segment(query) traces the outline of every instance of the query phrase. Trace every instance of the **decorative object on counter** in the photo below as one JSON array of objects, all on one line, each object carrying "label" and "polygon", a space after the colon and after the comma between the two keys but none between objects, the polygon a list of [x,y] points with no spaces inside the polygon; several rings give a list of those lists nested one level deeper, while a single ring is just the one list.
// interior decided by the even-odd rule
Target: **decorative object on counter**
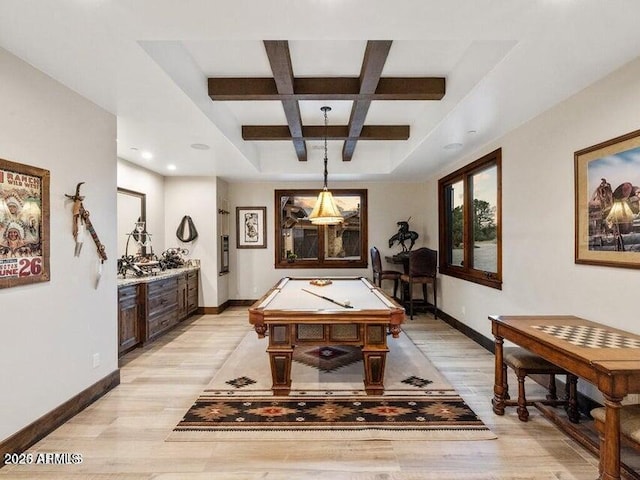
[{"label": "decorative object on counter", "polygon": [[[133,273],[135,276],[140,277],[150,275],[155,275],[165,269],[165,268],[153,252],[151,238],[151,234],[146,231],[146,222],[139,217],[135,224],[134,230],[127,234],[128,238],[125,248],[125,253],[118,261],[118,274],[125,278],[129,272]],[[139,247],[135,255],[129,255],[129,242],[133,239]],[[147,248],[150,248],[150,253],[147,253]]]},{"label": "decorative object on counter", "polygon": [[132,272],[135,276],[140,277],[145,275],[145,272],[137,265],[133,256],[124,255],[117,261],[118,273],[120,275],[124,278],[126,278],[128,272]]},{"label": "decorative object on counter", "polygon": [[139,248],[136,255],[139,257],[146,258],[146,248],[150,246],[150,254],[153,258],[153,252],[151,238],[152,235],[146,231],[146,222],[139,217],[135,223],[135,227],[131,232],[127,234],[128,238],[125,248],[125,257],[129,257],[128,251],[130,239],[133,238]]},{"label": "decorative object on counter", "polygon": [[182,242],[188,243],[194,241],[198,237],[198,233],[193,221],[189,215],[185,215],[182,219],[177,229],[176,234],[177,238]]},{"label": "decorative object on counter", "polygon": [[[65,194],[66,197],[74,201],[73,208],[73,229],[72,231],[76,244],[74,253],[76,257],[80,255],[83,243],[83,237],[86,229],[91,235],[97,248],[97,252],[102,262],[107,260],[106,250],[105,246],[101,243],[89,217],[90,213],[84,207],[82,202],[85,197],[80,195],[80,191],[81,185],[85,182],[79,182],[77,185],[75,195],[71,195]],[[97,271],[101,274],[101,268]]]},{"label": "decorative object on counter", "polygon": [[168,269],[185,267],[185,263],[184,256],[189,254],[189,250],[181,248],[170,248],[163,252],[161,257],[159,261],[161,266],[163,270]]},{"label": "decorative object on counter", "polygon": [[0,288],[7,288],[36,282],[49,281],[49,189],[50,171],[0,159]]},{"label": "decorative object on counter", "polygon": [[[409,230],[409,221],[411,217],[406,221],[401,221],[397,222],[399,229],[397,233],[392,236],[389,240],[389,247],[392,247],[396,240],[401,247],[403,252],[407,252],[411,250],[419,236],[417,232]],[[405,242],[406,239],[410,240],[410,244],[408,248],[406,247]]]}]

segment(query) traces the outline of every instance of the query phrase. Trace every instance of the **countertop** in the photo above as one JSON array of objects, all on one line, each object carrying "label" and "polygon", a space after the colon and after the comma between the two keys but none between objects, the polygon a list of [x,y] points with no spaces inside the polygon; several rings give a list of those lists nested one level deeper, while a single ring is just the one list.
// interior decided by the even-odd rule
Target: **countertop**
[{"label": "countertop", "polygon": [[170,269],[160,272],[154,275],[148,275],[140,277],[129,275],[125,278],[122,278],[119,274],[117,277],[117,283],[118,287],[143,283],[147,283],[177,276],[186,272],[199,270],[199,267],[181,267],[183,268]]}]

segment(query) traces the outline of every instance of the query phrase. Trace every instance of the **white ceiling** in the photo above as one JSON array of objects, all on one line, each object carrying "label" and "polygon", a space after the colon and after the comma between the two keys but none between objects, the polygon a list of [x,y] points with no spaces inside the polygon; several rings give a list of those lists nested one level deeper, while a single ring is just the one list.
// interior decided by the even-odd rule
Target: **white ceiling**
[{"label": "white ceiling", "polygon": [[[216,0],[28,0],[0,0],[0,45],[115,115],[118,120],[118,156],[164,175],[217,175],[229,180],[320,180],[322,176],[322,142],[308,142],[309,162],[298,162],[291,142],[248,142],[241,139],[242,124],[287,124],[280,102],[212,102],[207,95],[207,76],[272,76],[262,40],[288,40],[295,76],[358,76],[367,40],[394,40],[382,76],[445,76],[448,88],[442,101],[381,101],[372,103],[366,124],[410,124],[409,141],[358,141],[352,162],[341,162],[342,142],[329,141],[329,177],[334,180],[422,180],[447,163],[495,139],[640,55],[639,0]],[[352,104],[347,101],[299,103],[304,125],[323,125],[321,105],[330,104],[329,124],[347,124]],[[190,148],[194,143],[208,144],[209,151]],[[463,145],[455,150],[443,148],[456,142]],[[152,152],[153,159],[142,159],[142,151]]]}]

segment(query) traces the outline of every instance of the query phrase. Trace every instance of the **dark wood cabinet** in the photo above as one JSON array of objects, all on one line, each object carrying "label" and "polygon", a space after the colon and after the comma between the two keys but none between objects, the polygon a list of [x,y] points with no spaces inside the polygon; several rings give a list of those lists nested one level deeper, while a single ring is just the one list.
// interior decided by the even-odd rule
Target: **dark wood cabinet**
[{"label": "dark wood cabinet", "polygon": [[198,310],[198,303],[199,296],[198,292],[199,284],[199,270],[194,270],[187,273],[187,314],[190,315],[194,313]]},{"label": "dark wood cabinet", "polygon": [[118,324],[119,338],[118,353],[120,355],[139,345],[142,339],[140,332],[140,313],[138,291],[138,285],[123,286],[118,288]]},{"label": "dark wood cabinet", "polygon": [[136,283],[119,286],[118,290],[119,308],[118,312],[119,334],[119,356],[135,347],[147,342],[154,340],[196,311],[198,307],[198,270],[179,271],[173,275],[156,278],[145,278]]},{"label": "dark wood cabinet", "polygon": [[178,277],[178,316],[179,320],[184,320],[189,314],[188,309],[187,296],[188,294],[187,277],[188,274],[183,274]]},{"label": "dark wood cabinet", "polygon": [[143,284],[144,297],[145,301],[145,314],[143,323],[146,327],[145,341],[149,341],[178,323],[178,277],[174,276],[169,278],[158,280]]}]

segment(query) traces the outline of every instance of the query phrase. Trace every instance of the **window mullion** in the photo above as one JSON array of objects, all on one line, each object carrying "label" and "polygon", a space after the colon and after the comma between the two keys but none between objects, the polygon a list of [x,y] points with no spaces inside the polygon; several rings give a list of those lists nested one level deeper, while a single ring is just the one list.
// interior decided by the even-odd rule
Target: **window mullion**
[{"label": "window mullion", "polygon": [[473,267],[473,198],[471,176],[465,173],[464,178],[464,209],[463,213],[464,219],[464,269],[467,271],[471,271]]}]

